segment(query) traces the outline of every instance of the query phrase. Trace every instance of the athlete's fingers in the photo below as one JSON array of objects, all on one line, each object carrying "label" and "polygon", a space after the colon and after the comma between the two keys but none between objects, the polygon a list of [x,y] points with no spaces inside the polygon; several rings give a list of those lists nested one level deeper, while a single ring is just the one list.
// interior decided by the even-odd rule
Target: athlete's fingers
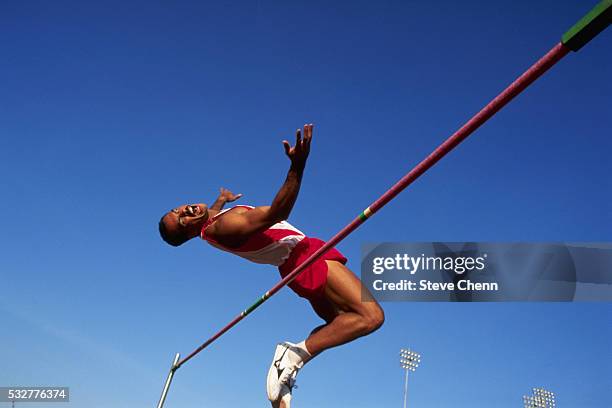
[{"label": "athlete's fingers", "polygon": [[308,137],[306,139],[307,143],[310,144],[312,138],[313,132],[313,126],[315,126],[311,123],[308,128]]},{"label": "athlete's fingers", "polygon": [[296,148],[300,145],[301,139],[301,129],[298,128],[296,131],[296,142],[295,146]]},{"label": "athlete's fingers", "polygon": [[311,124],[307,124],[304,128],[304,137],[302,146],[302,150],[306,153],[310,152],[309,151],[311,138],[312,136],[312,126]]},{"label": "athlete's fingers", "polygon": [[301,145],[302,149],[305,147],[306,143],[309,133],[309,126],[308,124],[304,124],[303,129],[303,137]]},{"label": "athlete's fingers", "polygon": [[283,140],[282,142],[284,147],[285,152],[288,156],[290,152],[290,145],[288,141],[287,140]]}]

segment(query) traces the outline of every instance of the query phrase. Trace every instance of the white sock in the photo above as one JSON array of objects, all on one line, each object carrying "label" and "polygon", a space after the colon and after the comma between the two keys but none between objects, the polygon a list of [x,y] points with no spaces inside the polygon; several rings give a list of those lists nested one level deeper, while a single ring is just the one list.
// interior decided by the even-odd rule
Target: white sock
[{"label": "white sock", "polygon": [[295,344],[295,347],[301,350],[303,353],[298,354],[296,353],[291,353],[292,355],[291,357],[295,356],[298,360],[297,361],[292,358],[293,362],[296,363],[300,363],[300,362],[304,364],[312,357],[310,353],[307,348],[304,340],[302,342]]}]

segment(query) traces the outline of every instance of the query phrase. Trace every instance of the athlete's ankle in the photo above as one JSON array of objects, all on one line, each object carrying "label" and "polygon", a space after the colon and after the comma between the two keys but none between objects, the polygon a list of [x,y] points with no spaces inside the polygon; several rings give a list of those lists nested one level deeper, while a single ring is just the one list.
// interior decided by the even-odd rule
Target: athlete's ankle
[{"label": "athlete's ankle", "polygon": [[304,340],[301,342],[296,344],[288,343],[290,346],[286,353],[286,363],[289,366],[300,368],[307,362],[312,358],[312,356],[307,347]]}]

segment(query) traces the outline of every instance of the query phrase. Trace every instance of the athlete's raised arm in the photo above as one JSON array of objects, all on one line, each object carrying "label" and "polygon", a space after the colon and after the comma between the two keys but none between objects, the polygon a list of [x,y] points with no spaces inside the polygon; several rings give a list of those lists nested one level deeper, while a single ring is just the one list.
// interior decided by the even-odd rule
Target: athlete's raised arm
[{"label": "athlete's raised arm", "polygon": [[210,216],[214,216],[223,209],[224,205],[229,202],[232,202],[242,197],[242,194],[234,194],[229,190],[222,187],[220,189],[220,193],[218,197],[215,201],[208,209]]},{"label": "athlete's raised arm", "polygon": [[303,130],[297,129],[296,134],[296,142],[294,147],[287,140],[283,141],[285,152],[291,162],[289,170],[285,181],[276,195],[270,206],[257,207],[248,211],[230,211],[211,226],[212,230],[208,232],[213,234],[216,240],[226,245],[240,245],[252,234],[266,229],[275,224],[288,218],[295,203],[298,195],[305,166],[309,154],[313,128],[313,124],[304,125]]}]

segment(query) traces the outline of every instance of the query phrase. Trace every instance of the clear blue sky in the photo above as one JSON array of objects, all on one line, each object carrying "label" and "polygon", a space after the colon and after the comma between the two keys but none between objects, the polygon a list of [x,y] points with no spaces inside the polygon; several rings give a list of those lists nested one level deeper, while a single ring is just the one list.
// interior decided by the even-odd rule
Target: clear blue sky
[{"label": "clear blue sky", "polygon": [[[0,167],[2,224],[0,268],[0,385],[70,385],[73,408],[154,407],[174,352],[188,353],[279,279],[274,267],[253,265],[195,241],[178,249],[165,246],[157,235],[157,221],[164,211],[186,201],[213,201],[220,185],[244,194],[243,203],[268,205],[282,182],[288,165],[280,142],[306,121],[316,123],[312,150],[300,197],[290,221],[309,234],[328,239],[560,39],[561,34],[594,5],[595,1],[500,1],[204,2],[90,2],[5,1],[0,4]],[[570,55],[341,245],[351,268],[358,272],[361,243],[383,241],[612,241],[612,138],[611,28],[578,53]],[[555,391],[559,407],[612,407],[611,305],[606,303],[570,304],[385,304],[387,324],[376,334],[320,356],[299,374],[294,407],[400,407],[403,379],[397,360],[400,346],[421,351],[424,361],[410,382],[410,406],[422,408],[453,407],[520,407],[522,395],[538,385]],[[178,372],[166,407],[266,407],[265,377],[276,341],[299,341],[319,322],[304,301],[285,290]]]}]

